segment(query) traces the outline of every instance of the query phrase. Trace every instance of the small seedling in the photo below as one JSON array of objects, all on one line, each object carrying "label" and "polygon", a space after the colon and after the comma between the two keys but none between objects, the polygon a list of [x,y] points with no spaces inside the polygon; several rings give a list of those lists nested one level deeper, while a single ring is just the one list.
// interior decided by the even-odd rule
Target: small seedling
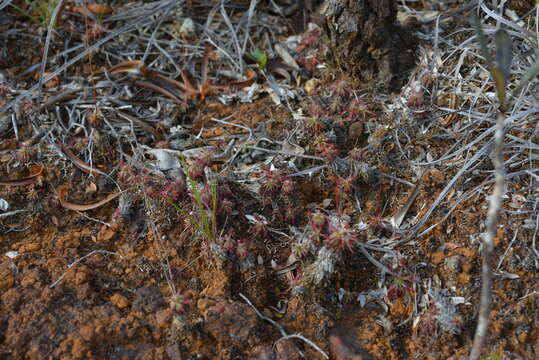
[{"label": "small seedling", "polygon": [[171,297],[169,302],[170,308],[172,312],[178,314],[182,314],[186,311],[188,306],[191,302],[194,296],[193,292],[189,290],[183,293],[184,294],[177,293]]},{"label": "small seedling", "polygon": [[257,48],[252,53],[248,53],[248,57],[250,58],[258,64],[259,69],[263,70],[266,68],[267,62],[267,56],[261,49]]}]

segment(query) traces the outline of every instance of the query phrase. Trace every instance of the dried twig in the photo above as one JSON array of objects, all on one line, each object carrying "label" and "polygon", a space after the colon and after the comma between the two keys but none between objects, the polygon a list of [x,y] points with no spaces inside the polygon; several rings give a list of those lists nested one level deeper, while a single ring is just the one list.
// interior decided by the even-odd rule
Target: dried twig
[{"label": "dried twig", "polygon": [[[92,45],[84,49],[83,51],[67,61],[46,77],[41,79],[42,83],[46,83],[74,64],[102,46],[105,43],[123,34],[130,32],[140,26],[146,26],[159,21],[159,17],[155,18],[154,15],[162,11],[167,11],[171,6],[176,6],[177,0],[168,0],[158,6],[147,13],[142,15],[135,20],[97,41]],[[35,97],[34,92],[40,87],[38,83],[23,92],[14,99],[0,109],[0,112],[4,112],[12,108],[23,100],[30,97]]]},{"label": "dried twig", "polygon": [[282,336],[282,337],[275,342],[274,346],[280,341],[285,340],[291,338],[297,338],[303,341],[310,346],[319,352],[325,359],[329,359],[329,356],[319,347],[314,343],[300,334],[294,334],[288,335],[282,326],[276,322],[272,319],[263,315],[252,303],[246,296],[239,292],[239,295],[247,304],[251,306],[259,317],[263,320],[268,322],[278,328]]},{"label": "dried twig", "polygon": [[[87,258],[92,255],[97,254],[110,255],[114,255],[118,256],[122,259],[124,258],[119,254],[115,252],[111,252],[106,250],[94,250],[92,251],[86,255],[78,259],[72,263],[68,265],[68,269],[72,269],[71,268]],[[54,287],[63,280],[67,272],[66,270],[56,281],[54,281],[49,287],[49,288],[53,288]]]}]

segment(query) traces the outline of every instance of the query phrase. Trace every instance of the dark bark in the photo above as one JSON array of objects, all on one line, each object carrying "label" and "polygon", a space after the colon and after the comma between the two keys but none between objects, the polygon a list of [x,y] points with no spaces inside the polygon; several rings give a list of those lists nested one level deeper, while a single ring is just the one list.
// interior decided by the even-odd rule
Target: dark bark
[{"label": "dark bark", "polygon": [[416,42],[407,30],[396,24],[397,8],[397,0],[326,0],[321,9],[322,13],[325,17],[325,30],[330,52],[328,57],[332,65],[336,66],[346,73],[367,82],[375,80],[386,86],[398,86],[399,75],[404,73],[414,65]]}]

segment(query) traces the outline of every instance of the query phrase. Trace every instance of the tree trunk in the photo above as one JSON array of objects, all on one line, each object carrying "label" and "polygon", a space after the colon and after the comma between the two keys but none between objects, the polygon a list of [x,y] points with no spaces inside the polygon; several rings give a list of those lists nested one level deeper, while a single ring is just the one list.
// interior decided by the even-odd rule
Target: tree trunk
[{"label": "tree trunk", "polygon": [[320,12],[325,16],[325,29],[330,53],[328,57],[330,62],[346,73],[365,82],[378,81],[383,85],[393,87],[398,86],[399,75],[413,67],[415,60],[415,42],[410,33],[396,24],[397,8],[396,0],[325,0]]}]

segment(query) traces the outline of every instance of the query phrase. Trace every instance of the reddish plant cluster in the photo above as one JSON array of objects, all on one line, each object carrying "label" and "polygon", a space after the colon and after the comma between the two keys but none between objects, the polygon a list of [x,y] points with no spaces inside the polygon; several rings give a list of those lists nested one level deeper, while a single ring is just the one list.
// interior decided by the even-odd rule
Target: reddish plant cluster
[{"label": "reddish plant cluster", "polygon": [[337,96],[340,97],[345,97],[349,96],[352,92],[353,90],[350,79],[344,78],[343,78],[336,81],[329,87],[332,92],[332,94]]},{"label": "reddish plant cluster", "polygon": [[[289,223],[294,224],[299,216],[298,209],[294,206],[295,184],[292,178],[288,177],[288,171],[284,169],[266,168],[262,170],[260,178],[261,185],[259,193],[264,207],[272,205],[273,212],[272,219],[280,218]],[[255,225],[251,228],[264,237],[266,236],[264,229],[268,223],[265,220],[261,221],[250,221]],[[282,209],[276,200],[282,200],[287,207]]]},{"label": "reddish plant cluster", "polygon": [[183,194],[184,196],[186,189],[184,181],[173,180],[152,176],[141,171],[131,168],[125,163],[121,163],[119,168],[118,177],[119,181],[125,183],[141,185],[143,188],[146,195],[153,199],[164,199],[170,201],[178,201]]},{"label": "reddish plant cluster", "polygon": [[357,234],[344,219],[336,217],[330,220],[322,211],[318,210],[310,214],[308,224],[311,235],[310,239],[313,244],[318,245],[323,243],[335,252],[339,253],[345,250],[353,251],[354,247],[358,240]]},{"label": "reddish plant cluster", "polygon": [[357,121],[363,121],[367,120],[367,118],[375,116],[375,112],[372,110],[372,106],[368,104],[360,99],[353,99],[345,110],[346,111],[342,114],[345,119],[350,122]]},{"label": "reddish plant cluster", "polygon": [[303,274],[301,269],[299,267],[298,269],[287,272],[285,278],[285,282],[287,286],[287,288],[284,292],[285,294],[290,292],[294,292],[298,290],[302,287],[303,278]]},{"label": "reddish plant cluster", "polygon": [[309,26],[309,28],[306,32],[302,34],[300,42],[297,48],[298,53],[296,59],[300,65],[303,65],[306,70],[312,73],[316,72],[317,65],[322,64],[324,61],[322,54],[322,52],[318,49],[317,45],[319,41],[321,33],[321,29],[317,26]]},{"label": "reddish plant cluster", "polygon": [[222,182],[217,185],[218,206],[217,210],[217,214],[221,216],[230,216],[237,207],[237,199],[236,197],[230,188],[226,183]]},{"label": "reddish plant cluster", "polygon": [[252,224],[250,228],[250,232],[254,234],[258,237],[263,239],[268,238],[268,228],[269,222],[265,219],[260,216],[256,215],[254,215],[251,222]]},{"label": "reddish plant cluster", "polygon": [[312,118],[319,119],[324,116],[328,116],[328,111],[318,102],[316,100],[312,100],[309,104],[307,108],[308,115],[312,117]]},{"label": "reddish plant cluster", "polygon": [[422,107],[424,104],[424,90],[420,87],[416,87],[418,88],[411,89],[408,96],[407,101],[407,106],[418,109]]},{"label": "reddish plant cluster", "polygon": [[323,136],[317,136],[314,141],[313,144],[317,153],[324,158],[330,160],[334,160],[339,153],[339,151],[335,143],[330,142],[328,138]]},{"label": "reddish plant cluster", "polygon": [[430,334],[438,334],[440,331],[449,333],[454,335],[460,333],[462,324],[462,319],[458,314],[456,305],[452,303],[447,290],[443,289],[429,289],[423,301],[424,301],[420,306],[424,307],[424,311],[422,312],[413,326],[414,330],[418,329],[423,332]]},{"label": "reddish plant cluster", "polygon": [[214,200],[212,192],[212,186],[208,183],[204,183],[206,184],[196,184],[193,186],[198,186],[198,191],[201,195],[201,200],[205,207],[209,210],[213,208],[213,202]]},{"label": "reddish plant cluster", "polygon": [[244,270],[252,266],[252,256],[251,241],[247,239],[235,239],[236,231],[231,227],[226,233],[216,239],[215,242],[205,241],[202,244],[202,254],[208,261],[220,263],[222,266],[226,263],[231,264],[235,264],[239,269]]},{"label": "reddish plant cluster", "polygon": [[311,73],[315,72],[318,65],[323,63],[324,62],[321,55],[320,51],[316,50],[311,50],[306,52],[306,55],[298,59],[298,63],[304,66],[305,69]]},{"label": "reddish plant cluster", "polygon": [[309,215],[309,224],[312,234],[311,238],[314,244],[318,245],[320,243],[323,236],[323,231],[327,222],[326,215],[319,210]]},{"label": "reddish plant cluster", "polygon": [[187,176],[191,179],[197,181],[201,180],[204,175],[204,170],[206,167],[211,165],[211,156],[207,155],[208,156],[203,156],[192,160],[187,168]]},{"label": "reddish plant cluster", "polygon": [[360,162],[360,161],[364,161],[365,157],[365,151],[361,149],[357,148],[352,148],[348,153],[348,157],[352,160]]},{"label": "reddish plant cluster", "polygon": [[336,251],[341,252],[345,249],[353,251],[354,246],[358,241],[356,232],[350,228],[350,224],[339,221],[334,225],[330,225],[328,228],[328,233],[326,237],[329,247]]},{"label": "reddish plant cluster", "polygon": [[163,199],[175,202],[179,200],[181,195],[185,194],[185,185],[183,182],[159,178],[147,177],[141,180],[142,184],[148,197],[155,199]]},{"label": "reddish plant cluster", "polygon": [[349,176],[345,178],[335,175],[328,178],[335,183],[334,192],[336,207],[339,214],[341,214],[342,210],[342,204],[345,195],[349,193],[352,189],[354,182],[357,178],[354,176]]},{"label": "reddish plant cluster", "polygon": [[298,51],[300,52],[309,48],[313,47],[317,43],[320,38],[321,34],[321,29],[317,26],[313,26],[309,25],[309,29],[304,33],[302,34],[300,42],[298,47]]},{"label": "reddish plant cluster", "polygon": [[194,292],[188,290],[183,293],[177,293],[172,296],[169,300],[169,305],[172,312],[176,314],[184,314],[187,308],[191,303],[194,297]]},{"label": "reddish plant cluster", "polygon": [[391,300],[397,298],[405,298],[411,300],[415,294],[414,286],[417,282],[416,276],[413,274],[408,274],[408,272],[405,259],[397,254],[393,264],[386,264],[389,270],[391,270],[394,275],[391,284],[388,289],[387,297]]},{"label": "reddish plant cluster", "polygon": [[274,202],[276,197],[281,194],[290,194],[293,190],[293,183],[286,181],[290,179],[288,179],[284,170],[280,169],[271,169],[267,168],[262,170],[260,195],[261,195],[263,203],[266,206]]}]

